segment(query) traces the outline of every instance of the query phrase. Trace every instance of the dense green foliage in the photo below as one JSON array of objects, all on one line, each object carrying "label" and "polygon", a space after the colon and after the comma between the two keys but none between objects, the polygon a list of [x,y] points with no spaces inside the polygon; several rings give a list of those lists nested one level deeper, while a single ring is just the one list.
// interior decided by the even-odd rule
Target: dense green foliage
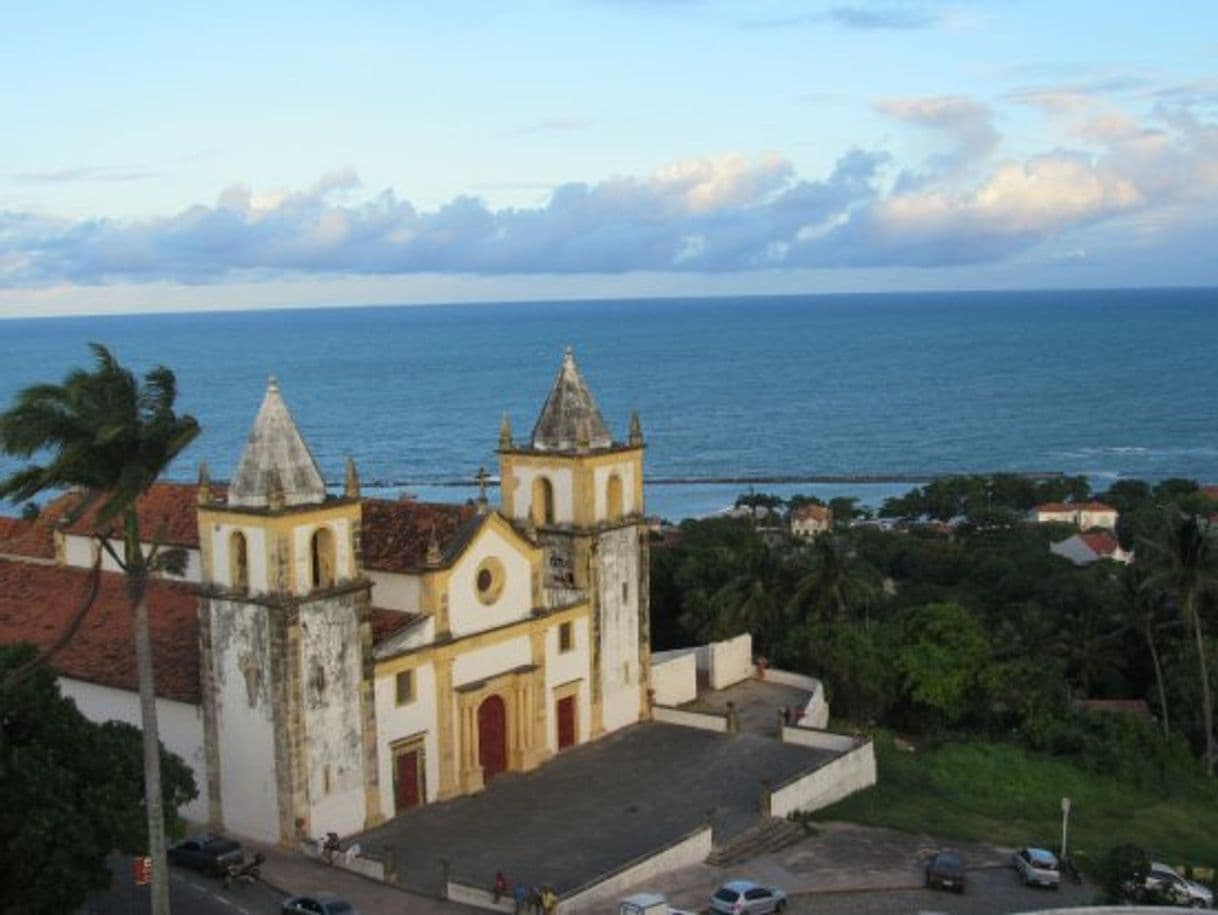
[{"label": "dense green foliage", "polygon": [[[94,724],[84,717],[70,699],[61,696],[52,671],[42,666],[23,679],[13,680],[3,674],[24,664],[35,653],[31,646],[0,646],[0,845],[7,851],[0,859],[0,912],[59,913],[74,911],[92,891],[110,886],[111,876],[105,859],[111,851],[146,854],[147,834],[143,805],[142,739],[138,729],[123,723]],[[162,788],[171,831],[181,832],[176,810],[197,795],[193,775],[181,758],[161,748]]]}]

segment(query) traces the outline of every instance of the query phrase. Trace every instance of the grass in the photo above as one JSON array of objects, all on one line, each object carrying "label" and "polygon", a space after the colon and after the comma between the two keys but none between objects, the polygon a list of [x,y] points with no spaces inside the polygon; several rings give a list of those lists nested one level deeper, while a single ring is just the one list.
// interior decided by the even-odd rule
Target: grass
[{"label": "grass", "polygon": [[1014,745],[973,741],[911,752],[897,749],[889,735],[877,735],[878,785],[816,814],[820,819],[849,821],[962,841],[985,841],[1012,846],[1035,844],[1057,850],[1061,835],[1061,797],[1070,797],[1069,852],[1083,866],[1100,859],[1113,846],[1128,842],[1145,848],[1157,860],[1195,867],[1218,866],[1218,784],[1198,773],[1184,772],[1172,777],[1166,790],[1147,789],[1113,777],[1087,772],[1062,758],[1033,753]]}]

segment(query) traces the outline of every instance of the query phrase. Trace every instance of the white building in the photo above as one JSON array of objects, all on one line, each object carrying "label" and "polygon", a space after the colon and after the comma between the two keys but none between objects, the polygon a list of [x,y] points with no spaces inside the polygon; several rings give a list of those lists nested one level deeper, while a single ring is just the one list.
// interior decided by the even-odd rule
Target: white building
[{"label": "white building", "polygon": [[1105,531],[1098,530],[1089,532],[1075,534],[1065,540],[1050,545],[1051,552],[1069,560],[1077,566],[1084,566],[1105,558],[1125,565],[1133,560],[1133,553],[1121,548],[1115,536]]},{"label": "white building", "polygon": [[1078,503],[1046,503],[1033,507],[1030,520],[1036,523],[1059,523],[1072,524],[1085,531],[1097,528],[1115,530],[1119,513],[1115,508],[1099,502],[1092,502]]},{"label": "white building", "polygon": [[811,538],[822,532],[830,530],[833,524],[833,514],[831,509],[826,506],[811,504],[806,504],[793,509],[790,513],[790,523],[792,535],[803,538]]},{"label": "white building", "polygon": [[[149,593],[162,739],[194,768],[201,794],[184,815],[245,837],[289,843],[302,836],[359,831],[413,806],[475,792],[502,771],[529,771],[556,753],[649,716],[650,669],[641,432],[635,416],[626,441],[615,443],[569,351],[528,441],[515,443],[506,417],[499,440],[502,510],[486,504],[451,505],[361,498],[355,465],[349,461],[342,496],[327,495],[322,476],[272,379],[229,486],[212,486],[203,467],[198,486],[158,483],[138,505],[143,536],[157,530],[189,555],[183,579],[155,581]],[[87,517],[64,523],[76,495],[50,504],[37,521],[0,523],[0,641],[48,642],[61,632],[98,548]],[[102,592],[85,625],[56,661],[64,689],[91,718],[139,721],[130,617],[118,572],[104,565]]]}]

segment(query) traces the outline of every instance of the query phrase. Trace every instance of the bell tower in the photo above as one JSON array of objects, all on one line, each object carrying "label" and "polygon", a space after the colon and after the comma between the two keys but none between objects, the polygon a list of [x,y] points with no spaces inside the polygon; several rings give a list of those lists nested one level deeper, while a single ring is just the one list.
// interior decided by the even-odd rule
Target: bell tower
[{"label": "bell tower", "polygon": [[558,605],[582,591],[592,604],[592,732],[594,736],[635,722],[649,714],[650,669],[647,530],[644,522],[642,430],[637,415],[632,417],[627,440],[615,442],[576,363],[569,347],[528,442],[514,442],[507,417],[500,431],[499,450],[503,514],[536,537],[544,552],[546,598]]},{"label": "bell tower", "polygon": [[328,497],[322,476],[272,377],[228,490],[212,485],[201,472],[198,511],[203,572],[200,590],[200,633],[204,686],[204,739],[213,826],[265,841],[285,843],[331,831],[348,834],[371,824],[380,808],[376,782],[369,583],[362,575],[359,557],[360,504],[355,467],[348,463],[344,496]]}]

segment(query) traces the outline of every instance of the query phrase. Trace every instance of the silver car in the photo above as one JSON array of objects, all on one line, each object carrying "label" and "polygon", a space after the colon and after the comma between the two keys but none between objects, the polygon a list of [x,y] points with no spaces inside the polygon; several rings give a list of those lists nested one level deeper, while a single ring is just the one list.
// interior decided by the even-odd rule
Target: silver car
[{"label": "silver car", "polygon": [[773,912],[783,912],[787,903],[787,894],[779,888],[762,885],[748,880],[734,880],[725,883],[717,889],[710,899],[710,911],[727,915],[762,915]]},{"label": "silver car", "polygon": [[1169,865],[1159,862],[1152,862],[1146,881],[1146,889],[1169,899],[1176,905],[1198,908],[1213,908],[1213,893],[1205,886],[1182,876]]},{"label": "silver car", "polygon": [[1046,849],[1026,847],[1016,851],[1013,857],[1014,866],[1023,882],[1028,886],[1037,885],[1057,889],[1060,884],[1060,867],[1056,855]]}]

